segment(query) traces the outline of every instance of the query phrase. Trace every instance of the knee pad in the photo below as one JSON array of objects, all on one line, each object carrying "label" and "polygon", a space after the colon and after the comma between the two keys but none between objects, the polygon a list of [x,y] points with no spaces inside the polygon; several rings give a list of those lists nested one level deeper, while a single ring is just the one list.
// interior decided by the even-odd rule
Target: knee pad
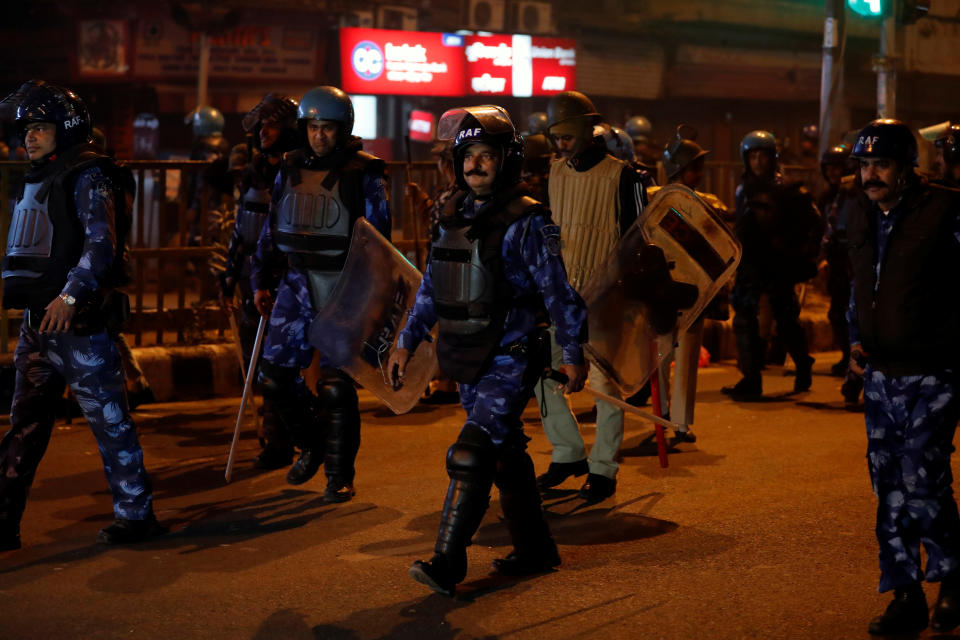
[{"label": "knee pad", "polygon": [[326,408],[343,408],[354,406],[358,403],[358,398],[355,386],[352,381],[342,376],[331,376],[322,378],[317,382],[316,389],[317,397],[321,405]]},{"label": "knee pad", "polygon": [[493,444],[488,434],[476,425],[469,423],[462,429],[457,441],[450,446],[447,453],[446,464],[448,474],[453,478],[470,478],[492,474],[496,463],[496,452]]},{"label": "knee pad", "polygon": [[264,396],[272,400],[276,401],[282,398],[291,391],[299,374],[297,370],[293,368],[281,367],[264,360],[259,364],[259,372],[257,381],[261,392]]}]

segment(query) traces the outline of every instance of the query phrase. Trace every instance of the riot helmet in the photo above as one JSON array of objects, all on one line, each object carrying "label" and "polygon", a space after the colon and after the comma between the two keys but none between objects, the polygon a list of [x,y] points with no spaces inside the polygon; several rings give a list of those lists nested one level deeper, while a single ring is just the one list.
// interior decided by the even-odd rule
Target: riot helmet
[{"label": "riot helmet", "polygon": [[468,147],[473,144],[484,143],[501,150],[500,164],[493,185],[494,191],[504,187],[511,186],[519,182],[524,157],[523,146],[507,111],[502,107],[494,105],[477,106],[452,109],[444,113],[438,122],[437,135],[439,140],[453,140],[454,168],[457,186],[465,190],[470,189],[464,178],[463,171],[464,156]]},{"label": "riot helmet", "polygon": [[[292,150],[299,145],[297,133],[297,116],[298,106],[296,101],[286,96],[272,93],[267,93],[259,103],[244,116],[241,123],[245,131],[253,136],[254,145],[264,151],[276,150],[280,152]],[[263,148],[260,134],[263,124],[274,123],[280,127],[280,132],[276,141],[267,148]]]},{"label": "riot helmet", "polygon": [[837,144],[824,151],[821,159],[820,166],[823,177],[829,181],[826,171],[828,166],[842,166],[845,172],[850,171],[850,148],[844,144]]},{"label": "riot helmet", "polygon": [[692,126],[680,124],[677,129],[674,139],[665,147],[663,155],[663,165],[668,179],[672,179],[679,175],[682,171],[698,160],[708,155],[710,151],[702,149],[695,141],[698,133]]},{"label": "riot helmet", "polygon": [[894,160],[904,168],[918,166],[919,162],[917,142],[910,128],[901,121],[893,119],[876,119],[871,122],[859,132],[852,152],[852,156],[859,159],[874,158],[884,158]]},{"label": "riot helmet", "polygon": [[337,122],[340,126],[337,137],[337,146],[341,145],[348,139],[352,132],[355,118],[352,102],[348,95],[339,88],[331,86],[318,86],[305,93],[301,99],[297,112],[297,121],[301,133],[306,143],[306,124],[308,120],[325,120]]},{"label": "riot helmet", "polygon": [[761,130],[755,130],[747,134],[740,143],[740,154],[745,170],[750,171],[748,155],[752,150],[761,150],[765,151],[769,154],[771,162],[771,171],[775,171],[779,156],[775,138],[773,134],[767,131]]},{"label": "riot helmet", "polygon": [[628,163],[633,163],[636,159],[632,140],[623,129],[615,126],[604,127],[603,136],[608,153],[614,157]]},{"label": "riot helmet", "polygon": [[644,141],[648,139],[652,133],[652,125],[649,119],[639,114],[628,119],[624,128],[626,132],[633,141]]},{"label": "riot helmet", "polygon": [[531,113],[528,119],[528,134],[546,134],[548,129],[548,117],[546,112],[539,111]]},{"label": "riot helmet", "polygon": [[225,120],[223,114],[216,108],[209,106],[199,106],[185,117],[185,124],[191,124],[194,136],[198,138],[218,136],[222,135],[225,125]]},{"label": "riot helmet", "polygon": [[56,150],[61,151],[88,141],[92,130],[92,122],[88,111],[82,100],[71,90],[39,80],[32,80],[25,83],[15,92],[6,97],[3,102],[10,105],[16,104],[15,122],[21,142],[25,143],[26,126],[33,123],[43,123],[54,124],[56,128]]},{"label": "riot helmet", "polygon": [[554,136],[569,135],[574,137],[574,145],[570,153],[575,156],[589,146],[594,136],[594,128],[600,121],[601,117],[588,97],[582,93],[575,91],[564,91],[553,96],[548,103],[547,118],[549,123],[548,134],[552,142]]},{"label": "riot helmet", "polygon": [[960,164],[960,124],[951,124],[935,141],[936,148],[940,150],[943,156],[944,161],[951,165]]}]

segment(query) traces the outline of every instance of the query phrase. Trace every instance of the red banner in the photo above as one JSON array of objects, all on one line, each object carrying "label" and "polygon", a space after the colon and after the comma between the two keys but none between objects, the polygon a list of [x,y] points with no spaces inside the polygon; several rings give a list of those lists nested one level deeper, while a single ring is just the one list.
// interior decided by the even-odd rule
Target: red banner
[{"label": "red banner", "polygon": [[431,112],[419,110],[411,110],[408,126],[410,139],[423,142],[432,142],[434,138],[434,117]]}]

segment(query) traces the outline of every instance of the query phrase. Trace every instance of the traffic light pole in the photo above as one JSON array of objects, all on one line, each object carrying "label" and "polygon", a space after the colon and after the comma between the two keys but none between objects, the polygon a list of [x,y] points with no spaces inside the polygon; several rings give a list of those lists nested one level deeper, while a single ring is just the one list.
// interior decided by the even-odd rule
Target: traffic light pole
[{"label": "traffic light pole", "polygon": [[845,0],[826,0],[821,83],[819,128],[819,157],[823,157],[824,152],[832,145],[833,129],[841,129],[847,124],[841,121],[843,109],[843,73],[846,36]]},{"label": "traffic light pole", "polygon": [[879,118],[894,118],[896,113],[896,33],[897,27],[895,18],[891,16],[883,19],[879,53],[874,59],[873,69],[877,74],[877,114]]}]

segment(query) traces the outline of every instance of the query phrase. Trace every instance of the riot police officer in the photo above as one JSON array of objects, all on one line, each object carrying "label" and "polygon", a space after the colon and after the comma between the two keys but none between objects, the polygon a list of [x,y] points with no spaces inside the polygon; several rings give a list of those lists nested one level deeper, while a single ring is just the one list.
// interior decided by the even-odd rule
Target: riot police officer
[{"label": "riot police officer", "polygon": [[625,131],[632,141],[637,160],[648,170],[652,171],[660,157],[660,151],[652,139],[653,128],[649,119],[641,115],[637,115],[628,119],[624,126]]},{"label": "riot police officer", "polygon": [[[861,162],[857,180],[866,196],[851,212],[847,227],[853,278],[851,302],[848,314],[851,349],[850,368],[863,375],[868,467],[878,503],[875,529],[879,544],[880,592],[894,591],[894,598],[884,613],[870,621],[869,633],[885,635],[922,631],[928,625],[928,610],[921,581],[942,582],[930,625],[937,633],[960,626],[960,519],[952,487],[951,455],[960,409],[960,298],[956,294],[960,268],[960,193],[927,183],[913,170],[918,163],[917,144],[910,129],[899,120],[875,120],[860,131],[852,153]],[[920,545],[926,550],[926,571],[922,569]]]},{"label": "riot police officer", "polygon": [[744,170],[743,179],[736,192],[736,234],[744,247],[731,298],[735,314],[733,321],[742,378],[736,385],[722,388],[723,392],[739,400],[758,400],[762,394],[761,370],[763,365],[764,345],[759,333],[758,308],[761,295],[767,295],[776,321],[778,333],[796,365],[795,392],[807,391],[811,386],[813,358],[809,356],[805,334],[799,323],[800,306],[794,288],[795,284],[811,278],[816,274],[816,260],[823,231],[821,219],[811,196],[799,183],[787,183],[779,171],[775,137],[769,132],[760,130],[747,133],[740,146]]},{"label": "riot police officer", "polygon": [[[280,168],[283,154],[300,146],[297,124],[297,102],[287,96],[269,93],[242,120],[243,129],[253,136],[254,154],[241,173],[239,189],[241,196],[227,253],[224,271],[220,274],[221,288],[221,303],[229,313],[233,313],[235,291],[239,285],[241,302],[240,309],[239,335],[245,362],[249,364],[260,316],[253,299],[254,293],[250,283],[251,262],[261,230],[269,212],[270,193]],[[260,437],[262,450],[254,460],[254,468],[275,469],[289,465],[292,461],[293,447],[289,437],[276,417],[274,407],[266,397],[262,409],[263,419]]]},{"label": "riot police officer", "polygon": [[[324,365],[315,401],[299,372],[310,365],[315,351],[306,337],[310,323],[329,298],[345,262],[354,222],[363,216],[389,239],[391,226],[382,161],[362,151],[361,139],[351,135],[355,117],[351,100],[340,88],[324,86],[309,90],[302,98],[297,113],[300,148],[286,154],[274,185],[269,225],[264,223],[252,264],[251,277],[255,303],[261,314],[270,319],[265,338],[259,378],[263,394],[273,402],[278,415],[301,453],[287,475],[288,483],[301,484],[309,480],[323,463],[328,481],[324,496],[328,501],[343,502],[354,496],[355,459],[360,445],[360,420],[357,395],[353,382],[340,370]],[[289,266],[278,281],[274,275],[277,263],[285,255]],[[276,288],[276,304],[270,290]]]},{"label": "riot police officer", "polygon": [[4,308],[24,309],[24,319],[15,353],[16,381],[10,417],[11,427],[0,443],[0,550],[20,548],[19,526],[29,490],[53,429],[56,402],[68,383],[95,435],[113,497],[115,522],[98,533],[98,542],[109,544],[134,543],[166,532],[153,515],[152,494],[135,428],[128,411],[121,359],[111,335],[124,320],[125,297],[114,289],[130,282],[125,245],[129,228],[124,215],[114,215],[117,207],[125,206],[123,189],[112,161],[89,142],[92,121],[83,102],[73,91],[39,81],[30,81],[6,99],[17,103],[16,123],[31,163],[12,218],[2,267]]},{"label": "riot police officer", "polygon": [[443,115],[438,129],[441,137],[454,137],[456,181],[462,191],[449,201],[413,308],[387,367],[401,381],[410,355],[435,323],[439,321],[438,357],[442,371],[460,383],[461,402],[468,418],[456,442],[448,449],[446,461],[450,479],[434,555],[429,561],[416,561],[409,571],[413,578],[438,592],[451,594],[467,573],[466,549],[487,508],[493,483],[499,488],[501,504],[514,549],[506,558],[495,561],[494,568],[502,574],[521,575],[547,571],[560,564],[559,555],[546,523],[520,417],[545,366],[540,353],[542,322],[553,319],[570,390],[581,389],[586,375],[581,345],[586,339],[586,312],[583,302],[568,282],[560,252],[560,232],[546,208],[532,197],[519,179],[523,159],[521,142],[506,111],[495,105],[452,110]]},{"label": "riot police officer", "polygon": [[[553,96],[548,104],[549,134],[561,157],[553,161],[549,178],[550,205],[562,232],[564,247],[564,260],[572,286],[579,292],[613,250],[620,237],[637,219],[646,203],[646,186],[648,175],[609,155],[602,136],[601,117],[588,97],[580,92],[568,91]],[[548,381],[536,387],[537,396],[545,410],[543,421],[545,432],[554,448],[550,468],[538,478],[539,486],[544,489],[557,486],[571,476],[588,475],[579,495],[586,500],[595,501],[610,497],[616,491],[616,476],[619,466],[615,459],[623,436],[623,410],[602,400],[597,400],[597,432],[589,459],[579,427],[566,399],[554,392],[556,382]],[[620,392],[598,369],[591,372],[591,387],[615,396]],[[554,366],[560,366],[561,349],[559,343],[553,347]]]},{"label": "riot police officer", "polygon": [[935,146],[937,150],[936,165],[940,176],[937,183],[953,188],[960,188],[960,124],[952,124],[935,141]]}]

